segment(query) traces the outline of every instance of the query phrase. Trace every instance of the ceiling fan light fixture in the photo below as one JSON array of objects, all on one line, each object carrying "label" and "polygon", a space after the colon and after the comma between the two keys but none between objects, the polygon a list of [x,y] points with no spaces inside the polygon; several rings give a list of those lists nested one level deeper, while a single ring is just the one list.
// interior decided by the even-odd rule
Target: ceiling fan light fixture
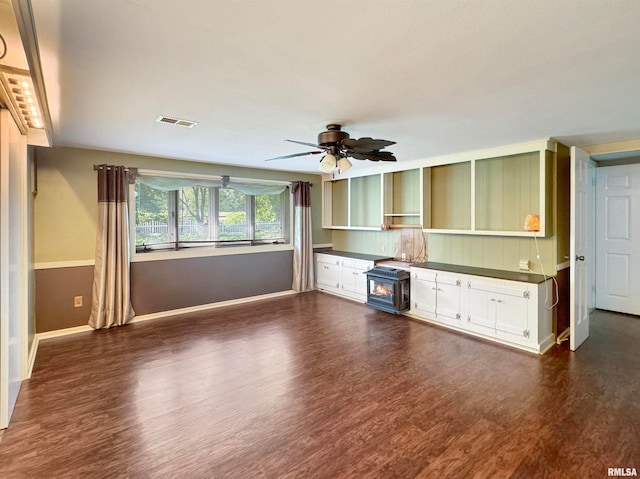
[{"label": "ceiling fan light fixture", "polygon": [[338,160],[337,165],[339,172],[343,172],[347,170],[352,167],[352,163],[349,161],[347,157],[343,157]]},{"label": "ceiling fan light fixture", "polygon": [[330,153],[325,155],[320,162],[319,167],[320,170],[326,173],[331,173],[335,169],[337,165],[337,161],[335,156]]}]

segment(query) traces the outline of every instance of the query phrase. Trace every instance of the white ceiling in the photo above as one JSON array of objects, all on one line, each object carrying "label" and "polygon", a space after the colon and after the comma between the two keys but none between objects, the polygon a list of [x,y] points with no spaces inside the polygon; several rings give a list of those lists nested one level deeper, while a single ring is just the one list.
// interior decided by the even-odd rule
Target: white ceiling
[{"label": "white ceiling", "polygon": [[[640,2],[636,0],[394,0],[94,0],[32,0],[52,122],[54,144],[285,170],[317,172],[318,155],[264,163],[266,158],[309,150],[282,140],[287,139],[313,142],[328,122],[342,122],[352,137],[370,136],[398,142],[388,149],[396,154],[399,162],[550,137],[572,145],[585,145],[640,137]],[[187,129],[154,122],[160,114],[200,122],[195,129]],[[372,164],[354,161],[359,168]]]}]

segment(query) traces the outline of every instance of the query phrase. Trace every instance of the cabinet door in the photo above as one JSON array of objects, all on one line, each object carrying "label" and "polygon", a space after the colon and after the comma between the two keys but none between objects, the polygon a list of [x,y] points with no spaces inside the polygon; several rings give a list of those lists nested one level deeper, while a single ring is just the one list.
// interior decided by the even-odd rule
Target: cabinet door
[{"label": "cabinet door", "polygon": [[412,271],[411,284],[411,309],[415,314],[435,320],[436,312],[436,273],[427,271]]},{"label": "cabinet door", "polygon": [[374,267],[373,262],[367,261],[356,261],[355,266],[354,279],[355,277],[355,294],[364,301],[366,300],[367,290],[367,281],[366,272]]},{"label": "cabinet door", "polygon": [[324,289],[336,292],[339,292],[340,288],[340,265],[339,267],[340,260],[336,257],[325,255],[317,255],[316,262],[316,279],[318,289]]},{"label": "cabinet door", "polygon": [[373,269],[373,262],[348,258],[343,258],[341,264],[342,264],[340,276],[340,281],[342,292],[347,296],[364,301],[366,300],[367,288],[366,271]]},{"label": "cabinet door", "polygon": [[471,280],[468,284],[468,298],[467,321],[467,328],[473,330],[487,334],[495,334],[495,312],[496,300],[494,291],[495,287],[491,284],[480,281]]},{"label": "cabinet door", "polygon": [[340,278],[341,287],[344,292],[350,295],[355,294],[356,288],[356,281],[355,276],[358,274],[354,265],[354,260],[343,260],[342,263]]},{"label": "cabinet door", "polygon": [[529,333],[528,310],[529,309],[528,300],[529,292],[524,288],[515,288],[501,287],[497,289],[495,300],[496,308],[496,330],[500,333],[506,333],[514,336],[521,341],[528,341]]},{"label": "cabinet door", "polygon": [[460,299],[461,281],[458,276],[448,275],[438,273],[436,280],[437,301],[436,306],[436,316],[440,319],[450,320],[452,319],[458,321],[460,318]]}]

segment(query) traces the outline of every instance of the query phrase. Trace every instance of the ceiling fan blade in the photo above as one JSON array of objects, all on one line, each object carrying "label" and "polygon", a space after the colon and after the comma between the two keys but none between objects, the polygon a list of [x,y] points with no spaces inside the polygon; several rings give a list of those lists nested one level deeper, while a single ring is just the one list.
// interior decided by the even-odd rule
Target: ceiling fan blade
[{"label": "ceiling fan blade", "polygon": [[324,147],[316,144],[292,140],[286,139],[288,140],[283,140],[285,141],[294,143],[307,146],[316,148],[321,149],[327,149]]},{"label": "ceiling fan blade", "polygon": [[393,153],[385,151],[376,151],[362,152],[348,151],[347,154],[348,156],[359,160],[382,161],[397,161]]},{"label": "ceiling fan blade", "polygon": [[267,161],[277,160],[303,156],[317,154],[324,153],[321,151],[312,151],[310,152],[298,153],[271,158],[264,160]]},{"label": "ceiling fan blade", "polygon": [[354,151],[361,152],[379,150],[397,143],[393,141],[379,139],[375,139],[368,137],[364,137],[359,139],[348,139],[342,140],[341,144],[341,148]]}]

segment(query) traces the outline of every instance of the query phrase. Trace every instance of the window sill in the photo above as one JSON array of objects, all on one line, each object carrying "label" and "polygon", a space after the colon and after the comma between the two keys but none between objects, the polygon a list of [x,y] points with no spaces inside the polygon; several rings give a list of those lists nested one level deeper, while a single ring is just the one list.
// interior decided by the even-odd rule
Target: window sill
[{"label": "window sill", "polygon": [[140,253],[132,252],[131,259],[132,263],[139,262],[180,259],[206,257],[245,254],[285,251],[289,251],[293,250],[293,244],[268,244],[266,245],[253,246],[225,247],[207,247],[187,248],[179,250],[159,250]]}]

